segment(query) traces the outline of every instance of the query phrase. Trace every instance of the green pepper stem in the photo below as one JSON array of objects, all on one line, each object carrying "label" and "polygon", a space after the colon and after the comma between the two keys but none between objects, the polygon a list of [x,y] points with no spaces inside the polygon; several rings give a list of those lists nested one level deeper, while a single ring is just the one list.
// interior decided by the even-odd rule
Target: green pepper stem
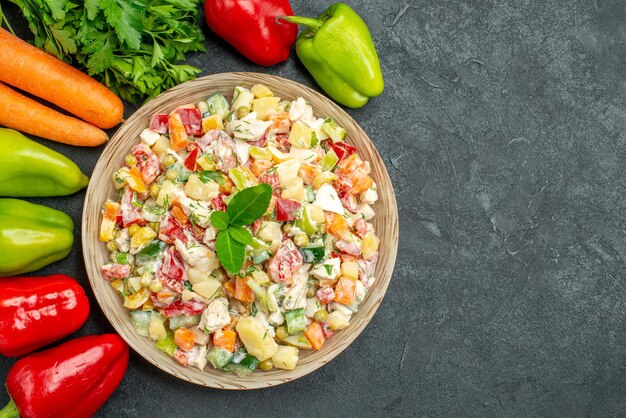
[{"label": "green pepper stem", "polygon": [[0,411],[0,418],[19,418],[20,416],[19,412],[15,403],[13,399],[10,399],[9,403],[2,409]]},{"label": "green pepper stem", "polygon": [[322,27],[324,22],[320,20],[312,18],[300,16],[277,16],[276,21],[283,20],[292,23],[304,25],[312,29],[313,30],[317,30]]}]

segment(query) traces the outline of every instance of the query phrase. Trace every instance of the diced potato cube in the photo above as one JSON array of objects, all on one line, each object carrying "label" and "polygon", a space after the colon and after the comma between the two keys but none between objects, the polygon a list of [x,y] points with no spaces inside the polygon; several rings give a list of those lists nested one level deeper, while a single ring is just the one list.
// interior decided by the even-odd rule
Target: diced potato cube
[{"label": "diced potato cube", "polygon": [[208,279],[198,282],[192,285],[192,289],[194,292],[207,299],[211,299],[220,295],[221,293],[222,286],[220,282],[209,277]]},{"label": "diced potato cube", "polygon": [[325,217],[323,209],[318,206],[314,205],[310,204],[312,205],[309,205],[308,214],[311,220],[312,221],[316,223],[320,224],[325,222]]},{"label": "diced potato cube", "polygon": [[248,353],[256,357],[261,361],[263,361],[275,355],[278,347],[274,339],[270,336],[261,320],[255,317],[241,317],[236,326],[236,330]]},{"label": "diced potato cube", "polygon": [[153,315],[150,320],[149,329],[149,337],[155,341],[158,341],[167,338],[167,332],[164,325],[163,321],[157,315]]},{"label": "diced potato cube", "polygon": [[262,84],[257,84],[253,86],[252,85],[251,91],[255,98],[262,98],[271,97],[273,96],[273,92],[266,86]]},{"label": "diced potato cube", "polygon": [[288,140],[293,146],[301,148],[310,148],[314,145],[313,142],[313,137],[315,130],[307,126],[301,122],[298,121],[293,124]]},{"label": "diced potato cube", "polygon": [[269,283],[269,278],[267,273],[263,271],[259,270],[258,271],[254,271],[252,274],[252,278],[260,285],[262,286]]},{"label": "diced potato cube", "polygon": [[252,110],[257,113],[257,118],[261,120],[268,120],[268,116],[271,111],[274,110],[280,101],[280,97],[266,97],[253,100],[252,105]]},{"label": "diced potato cube", "polygon": [[217,115],[213,115],[203,118],[202,120],[202,124],[203,132],[205,133],[211,130],[223,130],[224,128],[223,122],[221,116],[216,114]]},{"label": "diced potato cube", "polygon": [[290,160],[293,158],[290,154],[284,153],[275,147],[271,145],[268,145],[268,149],[271,155],[272,159],[275,163],[282,163]]},{"label": "diced potato cube", "polygon": [[155,202],[159,205],[163,205],[167,199],[170,205],[172,204],[175,194],[177,190],[177,186],[169,180],[165,180],[162,185],[158,196]]},{"label": "diced potato cube", "polygon": [[299,359],[299,352],[298,348],[292,346],[288,346],[278,345],[275,353],[272,357],[273,366],[279,369],[290,370],[294,370],[296,366]]},{"label": "diced potato cube", "polygon": [[287,182],[280,196],[284,199],[289,199],[301,202],[305,201],[305,196],[304,183],[302,178],[297,177]]},{"label": "diced potato cube", "polygon": [[347,262],[348,261],[341,263],[341,272],[342,276],[344,276],[357,280],[359,276],[359,272],[358,265],[356,262],[351,262],[353,261]]},{"label": "diced potato cube", "polygon": [[338,311],[332,311],[328,316],[328,323],[330,328],[334,331],[343,329],[349,326],[350,317]]},{"label": "diced potato cube", "polygon": [[380,241],[378,237],[372,232],[368,232],[362,239],[362,253],[364,259],[370,259],[378,250],[379,245]]},{"label": "diced potato cube", "polygon": [[210,279],[210,276],[204,271],[200,269],[193,267],[188,270],[187,274],[189,282],[193,285]]},{"label": "diced potato cube", "polygon": [[167,151],[170,147],[170,140],[166,137],[161,135],[156,141],[154,145],[152,147],[152,151],[156,153],[156,154],[160,156],[166,153]]},{"label": "diced potato cube", "polygon": [[333,173],[329,171],[323,171],[316,174],[312,184],[314,188],[316,190],[320,188],[323,184],[330,183],[338,178],[337,177],[337,176]]},{"label": "diced potato cube", "polygon": [[260,227],[258,231],[257,236],[263,240],[269,242],[277,240],[281,240],[282,236],[281,227],[280,223],[271,221],[262,221]]},{"label": "diced potato cube", "polygon": [[298,174],[300,167],[300,162],[294,159],[292,159],[276,165],[276,170],[281,184],[284,188],[290,180],[298,178]]},{"label": "diced potato cube", "polygon": [[195,174],[191,174],[184,188],[185,194],[189,197],[193,199],[207,201],[211,200],[219,195],[219,183],[212,181],[208,181],[205,183]]}]

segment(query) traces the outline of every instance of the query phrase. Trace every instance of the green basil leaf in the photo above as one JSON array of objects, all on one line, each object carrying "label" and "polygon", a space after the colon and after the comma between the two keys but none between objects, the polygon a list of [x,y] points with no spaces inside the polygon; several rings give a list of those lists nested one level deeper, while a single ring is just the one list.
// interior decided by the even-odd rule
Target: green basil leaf
[{"label": "green basil leaf", "polygon": [[207,171],[203,171],[198,174],[198,176],[203,183],[206,183],[210,181],[214,181],[221,185],[225,184],[224,176],[221,174],[217,172]]},{"label": "green basil leaf", "polygon": [[238,225],[242,226],[250,224],[265,214],[269,205],[272,194],[272,188],[268,183],[263,183],[256,186],[250,187],[243,190],[234,195],[227,208],[227,212],[230,217],[231,225]]},{"label": "green basil leaf", "polygon": [[227,271],[233,274],[239,273],[243,264],[245,253],[244,245],[236,241],[231,235],[228,229],[219,232],[216,239],[216,251],[220,262],[225,267]]},{"label": "green basil leaf", "polygon": [[230,234],[235,240],[244,245],[246,245],[252,242],[252,235],[245,227],[237,225],[233,225],[228,228]]},{"label": "green basil leaf", "polygon": [[229,225],[230,221],[230,217],[226,212],[220,211],[213,211],[210,217],[210,221],[213,226],[218,229],[223,231],[227,229]]}]

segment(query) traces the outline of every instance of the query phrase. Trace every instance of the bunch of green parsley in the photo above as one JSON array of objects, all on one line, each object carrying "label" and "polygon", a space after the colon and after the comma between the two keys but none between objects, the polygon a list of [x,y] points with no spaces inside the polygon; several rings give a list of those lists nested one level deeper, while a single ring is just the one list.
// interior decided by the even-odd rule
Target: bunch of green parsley
[{"label": "bunch of green parsley", "polygon": [[102,82],[114,92],[131,103],[146,96],[150,98],[171,87],[194,78],[201,70],[195,67],[176,63],[184,59],[187,52],[204,51],[203,36],[198,24],[198,0],[88,0],[72,2],[67,0],[9,0],[19,6],[29,23],[29,27],[35,36],[35,45],[64,61],[82,66],[92,76]]}]

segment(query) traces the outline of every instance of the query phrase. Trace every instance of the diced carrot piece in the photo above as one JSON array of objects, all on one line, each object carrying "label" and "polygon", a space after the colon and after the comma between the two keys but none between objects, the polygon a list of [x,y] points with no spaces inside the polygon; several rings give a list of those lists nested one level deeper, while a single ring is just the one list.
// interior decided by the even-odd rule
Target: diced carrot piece
[{"label": "diced carrot piece", "polygon": [[355,299],[356,281],[349,278],[345,276],[342,276],[337,283],[335,290],[335,294],[334,301],[341,304],[348,306],[353,304]]},{"label": "diced carrot piece", "polygon": [[343,237],[348,237],[350,233],[350,229],[349,225],[344,217],[340,215],[330,212],[325,212],[325,219],[326,227],[327,231],[337,236],[342,239],[347,239]]},{"label": "diced carrot piece", "polygon": [[252,302],[255,300],[255,296],[252,290],[247,283],[248,277],[243,278],[241,277],[237,277],[236,280],[235,298],[244,302]]},{"label": "diced carrot piece", "polygon": [[323,331],[322,327],[319,323],[314,321],[309,326],[304,333],[305,337],[308,339],[312,346],[314,350],[319,350],[322,346],[326,338]]},{"label": "diced carrot piece", "polygon": [[363,165],[363,162],[357,154],[352,154],[346,158],[337,165],[337,172],[342,173],[349,174]]},{"label": "diced carrot piece", "polygon": [[270,168],[274,165],[273,161],[267,160],[254,160],[254,161],[251,165],[250,169],[253,174],[257,177],[264,172]]},{"label": "diced carrot piece", "polygon": [[190,351],[194,346],[195,342],[195,338],[193,332],[185,327],[181,327],[176,330],[174,334],[174,343],[181,349],[186,351]]},{"label": "diced carrot piece", "polygon": [[373,184],[373,180],[361,169],[359,169],[354,171],[350,177],[352,181],[352,186],[348,192],[354,195],[362,193],[369,189]]},{"label": "diced carrot piece", "polygon": [[188,136],[185,129],[184,125],[179,114],[178,113],[174,113],[169,116],[169,121],[168,119],[170,137],[172,149],[177,152],[183,150],[187,146],[188,142]]},{"label": "diced carrot piece", "polygon": [[224,183],[219,185],[219,191],[222,193],[230,194],[232,190],[234,187],[234,182],[229,178],[231,177],[225,177],[224,179]]},{"label": "diced carrot piece", "polygon": [[304,184],[308,185],[312,185],[314,179],[317,174],[322,172],[321,166],[308,163],[303,163],[300,167],[298,174],[303,180]]},{"label": "diced carrot piece", "polygon": [[229,298],[234,298],[235,296],[236,290],[236,286],[234,282],[232,281],[226,281],[226,282],[222,284]]},{"label": "diced carrot piece", "polygon": [[213,335],[213,342],[214,346],[219,347],[231,352],[234,352],[237,333],[232,330],[217,330]]},{"label": "diced carrot piece", "polygon": [[188,216],[186,215],[180,203],[177,199],[174,199],[172,205],[172,216],[183,226],[187,225],[187,224],[189,220]]}]

